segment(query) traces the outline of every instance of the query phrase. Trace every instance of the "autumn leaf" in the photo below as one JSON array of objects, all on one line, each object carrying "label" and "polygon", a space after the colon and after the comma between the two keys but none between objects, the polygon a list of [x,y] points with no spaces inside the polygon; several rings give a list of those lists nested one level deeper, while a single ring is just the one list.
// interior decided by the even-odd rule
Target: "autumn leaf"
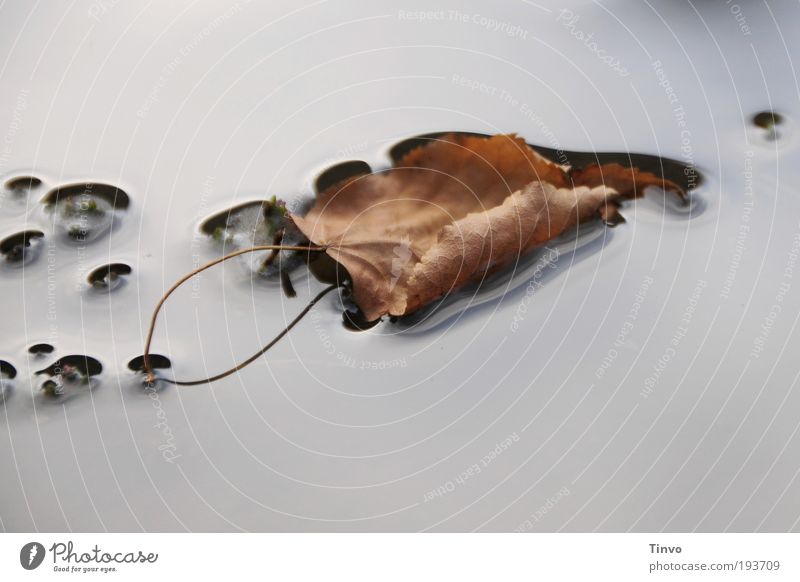
[{"label": "autumn leaf", "polygon": [[[399,316],[409,314],[469,282],[473,282],[516,261],[521,255],[588,220],[602,219],[611,225],[623,219],[617,212],[622,201],[642,196],[646,187],[654,186],[686,196],[677,184],[651,173],[613,163],[574,168],[550,162],[514,134],[488,137],[466,134],[448,134],[436,137],[399,157],[392,168],[371,174],[366,164],[357,167],[364,171],[325,188],[305,216],[287,215],[311,244],[286,245],[283,238],[289,224],[284,221],[284,210],[268,228],[274,242],[237,250],[194,269],[171,286],[156,305],[147,334],[143,358],[147,383],[157,380],[149,352],[159,312],[170,295],[192,277],[224,261],[251,252],[270,251],[264,267],[276,260],[282,250],[297,253],[309,260],[309,268],[321,279],[332,279],[323,252],[347,270],[354,298],[364,321],[376,321],[385,315]],[[224,378],[259,358],[296,325],[328,293],[342,286],[337,269],[331,269],[338,279],[317,294],[296,317],[265,346],[240,364],[207,379],[187,381],[165,380],[177,385],[196,385]],[[214,234],[222,223],[216,217],[205,225]],[[281,271],[287,282],[284,289],[291,289],[287,272]],[[275,198],[267,203],[268,210],[277,204]]]},{"label": "autumn leaf", "polygon": [[578,169],[557,165],[538,154],[516,135],[477,136],[464,134],[448,134],[410,151],[388,170],[349,178],[324,190],[306,215],[290,217],[306,237],[346,269],[352,280],[353,298],[367,320],[409,314],[461,286],[515,261],[519,256],[583,222],[594,219],[616,222],[621,201],[642,196],[646,187],[655,186],[684,195],[680,187],[653,174],[617,164],[593,165]]}]

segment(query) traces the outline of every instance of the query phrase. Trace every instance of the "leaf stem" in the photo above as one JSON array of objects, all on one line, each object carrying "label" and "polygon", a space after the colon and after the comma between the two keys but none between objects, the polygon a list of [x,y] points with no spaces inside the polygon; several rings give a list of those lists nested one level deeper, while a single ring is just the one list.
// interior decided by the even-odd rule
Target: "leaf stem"
[{"label": "leaf stem", "polygon": [[[285,250],[290,251],[322,252],[327,248],[319,246],[265,245],[258,245],[236,251],[211,261],[191,271],[176,281],[164,294],[158,302],[152,315],[145,344],[143,359],[147,382],[153,382],[157,379],[150,363],[150,348],[160,310],[170,295],[184,283],[203,271],[232,258],[248,253],[266,250],[279,251]],[[207,379],[187,382],[172,380],[166,380],[175,385],[196,385],[217,380],[237,371],[250,363],[265,352],[277,342],[326,294],[339,285],[331,285],[314,297],[301,313],[265,347],[242,363],[227,371]]]}]

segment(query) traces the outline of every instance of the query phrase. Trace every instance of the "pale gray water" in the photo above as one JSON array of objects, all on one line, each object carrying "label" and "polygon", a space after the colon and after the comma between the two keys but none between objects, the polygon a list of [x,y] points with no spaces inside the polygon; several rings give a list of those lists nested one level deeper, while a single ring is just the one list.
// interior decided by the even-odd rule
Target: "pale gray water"
[{"label": "pale gray water", "polygon": [[[245,3],[136,3],[101,0],[76,4],[9,2],[0,7],[0,178],[35,175],[44,183],[23,197],[6,192],[0,201],[0,239],[27,229],[44,233],[33,261],[0,269],[0,358],[17,368],[0,413],[0,525],[7,530],[321,530],[743,531],[799,529],[800,504],[796,325],[800,300],[794,279],[800,232],[797,120],[800,94],[794,68],[800,21],[796,3],[652,2],[442,2],[423,21],[419,5],[400,10],[390,2]],[[126,363],[141,353],[151,309],[165,288],[186,271],[215,256],[215,247],[197,233],[201,220],[234,204],[275,194],[298,205],[320,170],[341,159],[363,159],[376,168],[387,166],[390,145],[416,134],[449,129],[521,133],[530,143],[576,150],[628,150],[694,162],[706,179],[694,195],[703,209],[690,219],[662,207],[656,197],[626,207],[627,224],[601,233],[586,252],[564,252],[515,290],[422,333],[402,333],[388,322],[360,335],[343,329],[337,299],[331,295],[261,362],[213,386],[145,391]],[[275,283],[251,279],[242,261],[217,268],[173,298],[156,336],[155,351],[170,356],[177,377],[191,380],[223,370],[272,337],[323,285],[296,274],[297,299],[285,299]],[[110,231],[85,246],[58,232],[39,201],[50,188],[84,180],[117,185],[130,196],[130,207],[117,211]],[[68,354],[87,354],[103,364],[103,373],[59,399],[46,398],[32,374]],[[110,294],[88,286],[87,275],[109,262],[132,267]],[[773,108],[786,116],[775,140],[751,122],[752,114]],[[50,343],[56,352],[33,357],[29,346]]]}]

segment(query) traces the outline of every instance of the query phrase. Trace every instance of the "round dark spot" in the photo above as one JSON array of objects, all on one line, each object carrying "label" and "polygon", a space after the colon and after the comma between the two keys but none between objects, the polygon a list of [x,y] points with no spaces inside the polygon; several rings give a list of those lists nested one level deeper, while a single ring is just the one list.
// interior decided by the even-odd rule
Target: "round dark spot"
[{"label": "round dark spot", "polygon": [[318,193],[323,192],[329,188],[346,180],[359,176],[371,174],[372,170],[369,164],[360,160],[353,160],[339,163],[325,169],[315,180],[315,188]]},{"label": "round dark spot", "polygon": [[51,377],[74,378],[76,375],[87,379],[93,376],[99,375],[103,369],[102,364],[96,359],[92,357],[84,355],[69,355],[61,358],[49,366],[41,370],[35,372],[36,375],[47,375]]},{"label": "round dark spot", "polygon": [[[157,354],[149,354],[150,365],[154,369],[166,369],[171,368],[171,361],[165,356]],[[141,355],[134,358],[128,362],[127,366],[131,371],[138,372],[144,372],[144,356]]]},{"label": "round dark spot", "polygon": [[763,111],[756,114],[752,118],[752,122],[758,127],[769,130],[782,123],[783,123],[783,116],[778,113],[771,111]]},{"label": "round dark spot", "polygon": [[15,263],[22,263],[30,261],[34,258],[37,244],[36,241],[44,237],[44,233],[37,230],[26,230],[7,237],[0,242],[0,252],[8,262]]},{"label": "round dark spot", "polygon": [[4,360],[0,360],[0,379],[14,379],[17,374],[17,370],[13,365],[8,362]]},{"label": "round dark spot", "polygon": [[38,356],[43,356],[54,352],[55,348],[51,344],[43,343],[39,343],[33,345],[29,347],[28,352],[33,355]]},{"label": "round dark spot", "polygon": [[31,176],[20,176],[8,180],[5,184],[5,187],[9,190],[30,190],[39,187],[42,183],[41,179]]},{"label": "round dark spot", "polygon": [[106,290],[110,290],[116,288],[122,281],[121,277],[125,275],[129,275],[132,271],[131,267],[123,263],[111,263],[111,264],[100,266],[91,271],[87,277],[88,283],[97,289]]}]

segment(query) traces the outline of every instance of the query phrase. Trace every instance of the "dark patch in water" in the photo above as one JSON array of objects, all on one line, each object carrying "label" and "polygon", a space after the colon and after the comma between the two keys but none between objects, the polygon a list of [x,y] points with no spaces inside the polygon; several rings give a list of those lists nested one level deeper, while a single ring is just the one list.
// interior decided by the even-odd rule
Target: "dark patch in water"
[{"label": "dark patch in water", "polygon": [[[165,356],[157,354],[149,354],[150,365],[154,369],[167,369],[171,368],[171,361]],[[129,361],[127,365],[128,369],[135,372],[144,372],[144,356],[140,355]]]},{"label": "dark patch in water", "polygon": [[89,273],[87,280],[94,288],[102,290],[112,290],[119,286],[122,281],[121,277],[125,275],[129,275],[132,271],[131,267],[123,263],[113,263],[101,266],[96,268]]},{"label": "dark patch in water", "polygon": [[345,268],[326,253],[309,253],[308,269],[317,280],[326,284],[336,284],[341,285],[349,283],[350,277]]},{"label": "dark patch in water", "polygon": [[266,205],[267,201],[258,200],[247,202],[237,205],[213,215],[202,222],[200,226],[201,231],[206,235],[214,237],[219,235],[220,231],[228,228],[229,221],[237,214],[243,211],[256,207],[262,207]]},{"label": "dark patch in water", "polygon": [[0,253],[4,256],[7,261],[14,263],[23,263],[33,259],[34,257],[32,245],[36,240],[44,237],[44,233],[37,230],[26,230],[7,237],[0,242]]},{"label": "dark patch in water", "polygon": [[617,226],[626,222],[625,218],[616,209],[608,215],[603,221],[606,226],[613,228]]},{"label": "dark patch in water", "polygon": [[49,192],[42,200],[47,210],[53,214],[53,226],[69,240],[81,243],[87,243],[93,241],[112,229],[116,216],[116,211],[127,207],[129,202],[127,194],[115,187],[96,183],[85,183],[57,188]]},{"label": "dark patch in water", "polygon": [[783,116],[778,113],[771,111],[764,111],[758,113],[753,116],[752,120],[755,125],[764,129],[768,129],[783,122]]},{"label": "dark patch in water", "polygon": [[41,370],[35,372],[35,375],[47,375],[53,377],[62,377],[77,372],[82,376],[87,378],[98,375],[102,372],[103,368],[101,363],[96,359],[92,357],[83,355],[69,355],[61,358],[49,366]]},{"label": "dark patch in water", "polygon": [[38,356],[43,356],[54,352],[55,348],[51,344],[43,343],[39,343],[33,345],[29,347],[28,352],[33,355]]},{"label": "dark patch in water", "polygon": [[[200,231],[222,247],[223,253],[255,246],[284,244],[294,246],[306,243],[302,240],[297,240],[296,231],[287,219],[287,210],[284,202],[274,196],[269,199],[246,202],[210,216],[200,224]],[[246,263],[251,270],[261,275],[274,276],[282,269],[290,270],[302,264],[298,253],[290,251],[282,252],[266,250],[262,253],[240,257],[240,262]]]},{"label": "dark patch in water", "polygon": [[343,324],[345,328],[351,331],[365,331],[374,327],[380,323],[381,319],[371,321],[367,321],[360,309],[353,311],[346,309],[342,312],[343,320]]},{"label": "dark patch in water", "polygon": [[6,400],[12,395],[14,389],[12,380],[15,378],[17,373],[15,368],[8,362],[0,360],[0,404],[5,404]]},{"label": "dark patch in water", "polygon": [[17,374],[17,370],[13,365],[8,362],[4,360],[0,360],[0,379],[14,379]]},{"label": "dark patch in water", "polygon": [[315,189],[318,194],[337,184],[345,180],[358,176],[371,174],[372,170],[369,164],[361,160],[351,160],[342,162],[329,167],[319,174],[315,181]]},{"label": "dark patch in water", "polygon": [[[561,150],[530,144],[528,145],[541,155],[557,164],[568,165],[579,168],[593,164],[601,164],[616,163],[650,172],[664,179],[669,180],[680,186],[687,192],[698,187],[704,180],[695,167],[676,160],[653,155],[624,152],[586,152]],[[395,164],[409,152],[416,148],[450,133],[483,137],[490,137],[489,135],[475,132],[434,132],[413,137],[402,141],[391,147],[388,153]]]},{"label": "dark patch in water", "polygon": [[85,182],[61,186],[52,190],[45,195],[41,202],[46,205],[52,205],[69,198],[83,196],[95,197],[104,201],[111,206],[112,210],[123,210],[127,209],[130,203],[130,198],[124,191],[115,186],[102,183]]},{"label": "dark patch in water", "polygon": [[784,117],[780,114],[773,111],[763,111],[756,114],[751,118],[754,125],[765,130],[766,130],[766,138],[771,141],[777,140],[781,136],[778,130],[778,126],[784,123]]},{"label": "dark patch in water", "polygon": [[280,275],[281,288],[284,294],[288,298],[293,298],[297,296],[297,293],[291,280],[289,272],[285,270],[281,270]]},{"label": "dark patch in water", "polygon": [[81,355],[70,355],[61,358],[49,366],[36,372],[35,375],[46,375],[47,377],[39,387],[47,398],[58,399],[60,403],[64,403],[94,387],[93,377],[99,375],[102,371],[102,366],[98,360],[89,356]]},{"label": "dark patch in water", "polygon": [[20,176],[8,180],[5,184],[5,187],[10,190],[15,190],[19,191],[35,189],[41,185],[42,183],[41,179],[31,176]]}]

